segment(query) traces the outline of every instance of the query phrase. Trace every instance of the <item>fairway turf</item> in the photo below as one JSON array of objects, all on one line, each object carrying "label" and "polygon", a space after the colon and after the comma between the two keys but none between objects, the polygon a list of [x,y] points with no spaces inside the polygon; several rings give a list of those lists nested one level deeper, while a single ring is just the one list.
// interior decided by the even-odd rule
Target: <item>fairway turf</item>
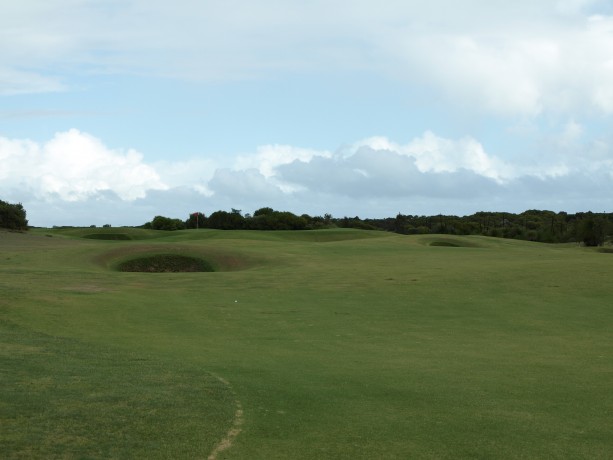
[{"label": "fairway turf", "polygon": [[[96,229],[37,230],[28,234],[0,233],[0,387],[0,450],[9,458],[206,458],[233,427],[237,400],[245,411],[240,433],[219,458],[253,459],[294,458],[611,458],[613,451],[613,333],[613,255],[570,245],[549,245],[481,237],[411,236],[353,230],[289,232],[211,231],[159,232],[114,228],[106,232],[129,235],[129,240],[91,239]],[[124,259],[173,252],[202,258],[217,270],[209,273],[120,273],[116,268]]]}]

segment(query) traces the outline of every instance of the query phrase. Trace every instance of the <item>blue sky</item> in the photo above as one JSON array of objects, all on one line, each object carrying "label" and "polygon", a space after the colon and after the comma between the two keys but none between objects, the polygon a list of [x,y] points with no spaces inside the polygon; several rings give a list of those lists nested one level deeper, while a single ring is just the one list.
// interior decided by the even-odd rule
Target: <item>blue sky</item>
[{"label": "blue sky", "polygon": [[613,3],[595,0],[487,1],[319,1],[264,0],[260,1],[63,0],[0,2],[0,200],[24,203],[31,225],[140,225],[157,215],[184,218],[191,212],[235,208],[250,213],[263,206],[315,215],[382,217],[404,214],[465,214],[483,210],[613,211]]}]

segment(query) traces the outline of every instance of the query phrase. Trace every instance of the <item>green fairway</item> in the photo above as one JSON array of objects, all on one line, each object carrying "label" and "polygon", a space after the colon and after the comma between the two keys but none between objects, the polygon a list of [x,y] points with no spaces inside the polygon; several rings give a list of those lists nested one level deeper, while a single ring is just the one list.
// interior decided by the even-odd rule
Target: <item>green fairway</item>
[{"label": "green fairway", "polygon": [[[613,254],[571,245],[550,245],[482,237],[410,236],[347,229],[285,232],[195,230],[168,232],[115,228],[0,232],[0,450],[2,458],[208,458],[264,459],[279,458],[485,458],[612,458],[613,450]],[[127,260],[163,255],[185,256],[205,261],[213,272],[122,272],[118,268]]]}]

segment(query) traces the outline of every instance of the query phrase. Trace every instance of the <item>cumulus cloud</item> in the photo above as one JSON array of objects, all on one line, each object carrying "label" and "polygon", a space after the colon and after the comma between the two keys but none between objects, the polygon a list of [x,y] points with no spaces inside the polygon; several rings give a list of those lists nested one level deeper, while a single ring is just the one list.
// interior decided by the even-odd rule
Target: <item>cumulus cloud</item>
[{"label": "cumulus cloud", "polygon": [[13,140],[0,137],[0,179],[3,190],[19,189],[30,193],[39,199],[48,200],[55,198],[64,201],[83,201],[102,192],[111,191],[124,200],[132,200],[144,197],[147,190],[167,188],[153,167],[144,163],[142,154],[134,150],[120,151],[109,149],[98,139],[88,134],[74,129],[56,134],[54,138],[43,144],[27,140]]},{"label": "cumulus cloud", "polygon": [[280,176],[289,182],[300,185],[305,189],[336,195],[342,195],[353,197],[385,199],[397,197],[424,196],[437,197],[446,196],[452,198],[469,198],[490,192],[494,186],[493,181],[463,168],[458,168],[453,171],[422,171],[418,168],[416,159],[392,150],[375,150],[364,145],[350,156],[331,158],[319,157],[308,163],[296,162],[279,167]]},{"label": "cumulus cloud", "polygon": [[275,176],[275,170],[278,166],[291,163],[297,160],[303,162],[309,162],[315,157],[324,157],[329,158],[332,154],[327,151],[320,151],[296,147],[288,145],[267,145],[258,147],[255,155],[239,155],[235,163],[235,169],[243,169],[256,168],[264,177],[269,178]]},{"label": "cumulus cloud", "polygon": [[166,161],[157,161],[151,165],[159,175],[162,181],[169,188],[175,188],[188,187],[205,196],[211,196],[213,193],[207,185],[214,175],[219,166],[214,160],[207,158],[201,158],[196,157],[185,160]]},{"label": "cumulus cloud", "polygon": [[[320,151],[287,146],[264,146],[237,158],[233,168],[222,167],[207,159],[147,163],[140,152],[108,148],[100,139],[74,129],[56,134],[51,140],[42,143],[0,137],[0,197],[24,203],[33,225],[142,224],[158,214],[182,218],[195,211],[207,213],[220,209],[235,208],[250,212],[265,205],[298,213],[356,215],[367,217],[384,217],[398,212],[431,214],[440,212],[457,214],[496,209],[516,211],[532,208],[545,208],[571,211],[610,208],[613,204],[613,162],[608,143],[585,144],[582,126],[570,119],[563,131],[565,138],[555,137],[557,156],[540,160],[529,167],[500,160],[474,138],[448,139],[429,131],[402,145],[384,137],[372,137],[334,151]],[[577,159],[576,149],[587,149],[591,155]]]},{"label": "cumulus cloud", "polygon": [[487,154],[481,143],[470,137],[466,137],[456,140],[441,137],[427,130],[421,137],[414,138],[411,142],[405,145],[394,143],[383,137],[373,137],[360,141],[352,146],[348,151],[352,152],[366,145],[375,150],[389,150],[414,159],[416,166],[420,172],[451,173],[461,170],[466,170],[499,182],[503,182],[515,176],[514,168],[497,157]]},{"label": "cumulus cloud", "polygon": [[235,162],[234,169],[240,170],[253,169],[258,171],[267,181],[285,192],[293,192],[297,191],[296,185],[283,180],[277,173],[278,166],[290,164],[294,162],[307,163],[311,162],[315,158],[330,158],[333,154],[328,151],[320,151],[296,147],[288,145],[265,145],[257,148],[257,153],[250,155],[239,155]]},{"label": "cumulus cloud", "polygon": [[[613,165],[606,144],[595,144],[589,148],[595,152],[588,161],[578,159],[575,153],[577,149],[586,149],[586,144],[582,142],[583,127],[570,119],[561,134],[552,138],[551,150],[556,154],[539,156],[532,164],[518,164],[504,161],[488,152],[480,142],[470,137],[455,139],[444,138],[428,131],[405,144],[398,144],[384,137],[374,137],[362,140],[333,152],[324,151],[319,153],[311,151],[303,157],[289,155],[282,157],[283,161],[269,162],[269,158],[260,151],[250,156],[243,156],[238,164],[248,165],[251,169],[220,170],[209,184],[217,196],[231,196],[242,203],[249,202],[249,196],[261,203],[281,197],[299,199],[303,204],[318,200],[330,203],[349,202],[358,209],[363,209],[366,203],[378,212],[391,203],[411,202],[418,198],[422,204],[437,202],[438,209],[459,210],[474,206],[473,210],[486,209],[511,203],[521,208],[520,197],[526,207],[544,203],[561,204],[568,200],[569,205],[581,209],[579,197],[584,196],[584,208],[590,205],[590,188],[600,196],[610,187],[607,180],[613,173]],[[566,152],[561,147],[561,142],[568,143]],[[284,147],[284,151],[291,151],[290,147]]]},{"label": "cumulus cloud", "polygon": [[254,169],[241,170],[239,171],[223,168],[216,171],[208,186],[212,190],[214,194],[236,199],[241,200],[247,198],[265,200],[270,199],[282,192],[279,188],[269,181],[258,170]]}]

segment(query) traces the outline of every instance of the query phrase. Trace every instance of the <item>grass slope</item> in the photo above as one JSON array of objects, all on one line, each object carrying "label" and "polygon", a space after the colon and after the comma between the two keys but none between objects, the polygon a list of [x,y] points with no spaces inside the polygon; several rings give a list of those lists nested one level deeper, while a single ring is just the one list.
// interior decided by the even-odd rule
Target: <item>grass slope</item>
[{"label": "grass slope", "polygon": [[167,236],[168,232],[157,230],[150,230],[138,228],[126,227],[113,227],[93,228],[68,227],[64,228],[56,228],[52,230],[38,228],[31,230],[35,233],[39,234],[43,233],[48,235],[77,238],[84,238],[104,240],[137,240],[161,238]]},{"label": "grass slope", "polygon": [[[400,236],[377,232],[344,231],[308,232],[224,232],[203,230],[171,233],[144,241],[103,241],[43,236],[52,233],[0,235],[0,319],[19,332],[4,339],[7,358],[3,363],[2,426],[12,424],[11,435],[0,431],[0,449],[17,458],[27,444],[40,445],[28,429],[60,440],[51,448],[34,452],[39,458],[113,456],[95,441],[77,455],[61,436],[73,429],[58,416],[74,404],[60,395],[73,390],[72,400],[88,399],[88,385],[66,390],[65,375],[80,374],[97,362],[114,382],[130,381],[130,357],[144,357],[154,362],[147,375],[168,375],[167,384],[195,386],[193,375],[218,374],[231,383],[244,409],[244,429],[224,456],[236,458],[610,458],[613,447],[613,398],[610,386],[613,376],[612,256],[573,246],[554,246],[479,237]],[[167,391],[161,400],[189,411],[164,415],[167,425],[214,411],[214,418],[200,417],[205,427],[182,427],[180,431],[189,441],[176,440],[177,446],[194,444],[200,432],[203,446],[212,447],[230,426],[235,402],[219,387],[220,393],[203,399],[199,391]],[[111,269],[123,257],[154,252],[172,247],[198,255],[214,254],[221,261],[233,260],[233,269],[211,273],[121,273]],[[107,432],[126,415],[113,415],[113,405],[100,404],[88,417],[83,436]],[[55,388],[38,394],[34,412],[22,410],[11,393],[30,393],[29,386],[59,372]],[[147,379],[111,392],[116,402],[138,398]],[[35,339],[53,344],[48,365],[43,366],[41,355],[25,352]],[[167,451],[143,441],[136,455],[165,457]],[[124,432],[133,439],[146,439],[135,425]],[[160,423],[156,418],[146,417],[145,425]],[[12,349],[23,349],[15,360]],[[146,412],[150,400],[139,403]]]}]

